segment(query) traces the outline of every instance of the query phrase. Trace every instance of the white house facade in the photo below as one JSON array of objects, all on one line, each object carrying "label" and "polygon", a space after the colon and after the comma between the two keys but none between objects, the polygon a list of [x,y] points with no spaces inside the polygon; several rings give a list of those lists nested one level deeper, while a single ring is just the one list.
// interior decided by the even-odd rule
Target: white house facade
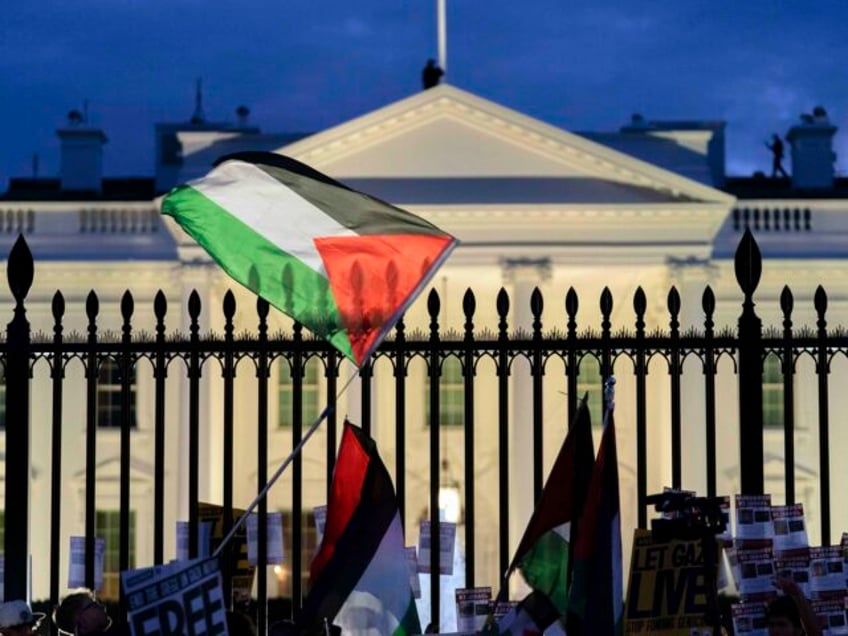
[{"label": "white house facade", "polygon": [[[794,325],[816,325],[812,298],[819,283],[827,288],[830,325],[848,319],[848,194],[823,156],[835,131],[821,110],[798,124],[791,133],[795,182],[759,177],[730,179],[724,175],[723,125],[719,122],[647,122],[639,117],[616,133],[578,134],[549,125],[449,85],[440,85],[313,135],[267,135],[247,126],[203,123],[158,126],[155,175],[145,180],[102,179],[103,133],[80,124],[62,131],[63,159],[60,179],[14,179],[0,202],[0,248],[7,252],[20,231],[35,256],[35,281],[27,303],[32,330],[52,334],[52,294],[60,289],[66,300],[65,335],[86,333],[86,294],[95,289],[100,301],[99,330],[121,333],[120,296],[129,288],[135,298],[134,333],[154,331],[153,297],[160,288],[168,298],[168,328],[186,330],[188,294],[197,289],[202,302],[201,331],[223,330],[222,297],[231,288],[237,297],[236,332],[256,330],[255,298],[229,280],[177,226],[158,216],[154,197],[174,184],[204,174],[216,158],[237,150],[263,149],[288,155],[354,187],[412,211],[459,237],[460,245],[432,281],[441,298],[440,328],[463,331],[462,296],[471,287],[477,298],[476,328],[497,328],[495,297],[503,286],[511,296],[510,329],[531,329],[530,295],[537,286],[545,297],[544,328],[565,331],[565,293],[572,286],[579,295],[578,329],[600,329],[600,292],[607,286],[614,297],[613,330],[634,328],[633,295],[640,286],[648,297],[647,330],[668,329],[667,293],[673,284],[682,295],[681,329],[703,328],[701,296],[707,284],[716,291],[716,330],[735,326],[743,299],[734,277],[733,254],[745,226],[753,228],[764,257],[764,274],[755,298],[765,326],[783,327],[778,299],[785,284],[795,293]],[[476,507],[476,584],[498,585],[497,409],[494,371],[482,362],[475,393],[476,477],[472,485],[463,480],[463,430],[449,411],[461,388],[443,386],[443,482],[459,489],[474,488]],[[48,594],[50,479],[50,377],[45,364],[36,363],[32,388],[31,543],[34,599]],[[136,369],[131,485],[134,564],[152,563],[153,379],[150,364]],[[84,531],[85,459],[85,380],[80,362],[68,362],[64,402],[62,544]],[[528,371],[517,361],[510,387],[510,548],[514,548],[532,511],[531,390]],[[416,543],[418,522],[428,517],[429,472],[426,374],[423,362],[410,368],[407,400],[406,539]],[[818,540],[817,400],[814,362],[801,360],[796,377],[796,497],[806,505],[811,542]],[[188,441],[185,371],[174,368],[167,378],[166,528],[187,517],[188,485],[183,463]],[[629,360],[616,361],[618,438],[625,555],[636,520],[635,380]],[[201,501],[222,502],[222,383],[218,368],[205,369],[201,390]],[[685,362],[683,380],[683,487],[703,492],[706,484],[703,373],[698,361]],[[97,484],[98,534],[115,537],[118,505],[118,432],[109,418],[109,378],[100,374]],[[247,506],[256,491],[255,373],[243,362],[236,381],[235,506]],[[648,493],[671,483],[668,374],[661,360],[653,360],[648,381]],[[739,418],[733,360],[724,358],[718,374],[718,492],[731,495],[739,490]],[[383,361],[376,365],[371,397],[373,434],[390,471],[394,474],[395,440],[393,374]],[[271,379],[268,468],[272,471],[291,450],[289,377],[275,366]],[[564,367],[553,361],[546,370],[544,460],[549,469],[566,430]],[[321,429],[304,451],[304,509],[326,503],[325,437]],[[778,503],[783,499],[783,429],[766,421],[766,488]],[[831,447],[848,448],[848,429],[840,421],[848,406],[848,393],[835,389],[830,392]],[[311,370],[305,381],[304,420],[324,407],[325,379]],[[357,380],[340,400],[340,409],[357,423],[363,399]],[[406,315],[407,333],[429,327],[425,293]],[[291,509],[291,480],[285,475],[269,496],[270,509]],[[599,369],[588,359],[579,384],[597,401]],[[292,573],[282,566],[271,573],[279,595],[287,594]],[[848,361],[834,360],[830,382],[836,388],[848,377]],[[832,533],[848,528],[848,509],[833,507]],[[287,330],[291,321],[272,309],[271,328]],[[781,382],[773,381],[765,393],[772,404],[780,401]],[[832,484],[848,478],[848,466],[832,465]],[[314,548],[315,531],[306,529],[304,557]],[[11,318],[12,298],[4,293],[0,309]],[[174,532],[166,540],[166,559],[175,555]],[[107,595],[116,593],[116,579],[107,572]],[[67,572],[67,548],[63,550],[61,572]]]}]

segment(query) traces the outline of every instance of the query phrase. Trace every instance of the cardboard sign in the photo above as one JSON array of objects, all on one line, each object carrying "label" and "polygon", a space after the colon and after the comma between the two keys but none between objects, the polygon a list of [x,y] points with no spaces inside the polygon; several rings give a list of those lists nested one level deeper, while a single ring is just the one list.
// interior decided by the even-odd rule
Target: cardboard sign
[{"label": "cardboard sign", "polygon": [[128,620],[133,636],[228,636],[226,617],[226,604],[223,597],[222,580],[217,561],[213,559],[197,559],[192,561],[175,562],[171,564],[121,572],[121,582],[128,605]]},{"label": "cardboard sign", "polygon": [[[440,526],[440,540],[439,573],[443,575],[453,575],[454,550],[456,534],[456,524],[441,521]],[[421,521],[418,553],[419,573],[430,573],[431,534],[430,521]]]},{"label": "cardboard sign", "polygon": [[[240,602],[249,600],[252,588],[255,568],[249,564],[247,552],[247,535],[246,524],[242,524],[221,555],[221,560],[226,559],[231,577],[233,601]],[[210,546],[211,554],[217,549],[224,537],[224,511],[222,506],[200,502],[198,510],[199,524],[207,522],[212,524]],[[243,510],[233,508],[231,521],[233,525],[244,514]]]},{"label": "cardboard sign", "polygon": [[[704,619],[707,608],[706,586],[703,566],[704,562],[701,541],[674,541],[663,542],[656,541],[649,530],[636,529],[634,535],[630,573],[625,612],[625,634],[654,634],[666,636],[687,636],[707,627]],[[717,562],[711,566],[717,570]]]},{"label": "cardboard sign", "polygon": [[[266,516],[266,543],[267,547],[266,564],[271,565],[284,563],[284,556],[282,514],[269,512]],[[258,559],[258,514],[251,514],[246,520],[247,532],[248,564],[256,567]]]},{"label": "cardboard sign", "polygon": [[485,625],[490,611],[492,599],[492,587],[480,587],[478,588],[456,588],[455,593],[457,612],[457,632],[479,632]]},{"label": "cardboard sign", "polygon": [[[86,587],[85,572],[86,545],[84,536],[70,536],[70,543],[69,581],[68,588]],[[96,591],[101,589],[103,584],[105,544],[105,539],[96,536],[95,541],[94,570],[94,587]]]},{"label": "cardboard sign", "polygon": [[419,567],[416,550],[416,546],[407,546],[405,549],[409,571],[410,586],[413,593],[413,597],[417,599],[421,598],[421,590],[419,576]]}]

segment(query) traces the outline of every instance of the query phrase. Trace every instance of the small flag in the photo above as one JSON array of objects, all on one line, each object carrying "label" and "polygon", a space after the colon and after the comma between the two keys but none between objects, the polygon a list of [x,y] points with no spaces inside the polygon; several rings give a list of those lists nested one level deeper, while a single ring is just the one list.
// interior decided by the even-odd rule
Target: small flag
[{"label": "small flag", "polygon": [[529,585],[536,591],[544,593],[562,617],[567,612],[568,600],[570,551],[578,534],[578,521],[585,502],[594,463],[594,450],[592,438],[590,415],[585,396],[579,406],[575,424],[567,434],[548,477],[540,498],[519,545],[511,569],[518,568]]},{"label": "small flag", "polygon": [[162,200],[162,213],[171,216],[234,279],[333,345],[360,367],[458,243],[453,237],[415,215],[347,187],[308,166],[284,156],[267,152],[244,152],[222,157],[207,176],[174,189]]}]

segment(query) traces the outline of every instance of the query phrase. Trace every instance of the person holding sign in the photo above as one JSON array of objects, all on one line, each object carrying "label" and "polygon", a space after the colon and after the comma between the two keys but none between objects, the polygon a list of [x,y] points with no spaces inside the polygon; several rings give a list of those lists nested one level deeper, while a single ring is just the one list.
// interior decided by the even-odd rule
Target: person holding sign
[{"label": "person holding sign", "polygon": [[791,579],[778,577],[775,582],[775,586],[783,592],[784,596],[779,597],[770,603],[766,612],[769,636],[821,636],[822,633],[818,621],[807,600],[796,583]]}]

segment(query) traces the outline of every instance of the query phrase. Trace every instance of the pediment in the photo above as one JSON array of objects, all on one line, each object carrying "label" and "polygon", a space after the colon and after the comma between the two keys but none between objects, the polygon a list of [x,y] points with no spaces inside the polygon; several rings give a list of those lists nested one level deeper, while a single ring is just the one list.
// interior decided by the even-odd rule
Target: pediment
[{"label": "pediment", "polygon": [[[452,195],[476,198],[478,193],[488,193],[503,202],[586,203],[663,203],[672,201],[726,203],[734,199],[720,191],[448,85],[441,85],[277,149],[353,186],[397,202],[404,202],[392,193],[404,193],[416,203],[449,203]],[[440,193],[444,201],[428,199],[428,192]]]}]

